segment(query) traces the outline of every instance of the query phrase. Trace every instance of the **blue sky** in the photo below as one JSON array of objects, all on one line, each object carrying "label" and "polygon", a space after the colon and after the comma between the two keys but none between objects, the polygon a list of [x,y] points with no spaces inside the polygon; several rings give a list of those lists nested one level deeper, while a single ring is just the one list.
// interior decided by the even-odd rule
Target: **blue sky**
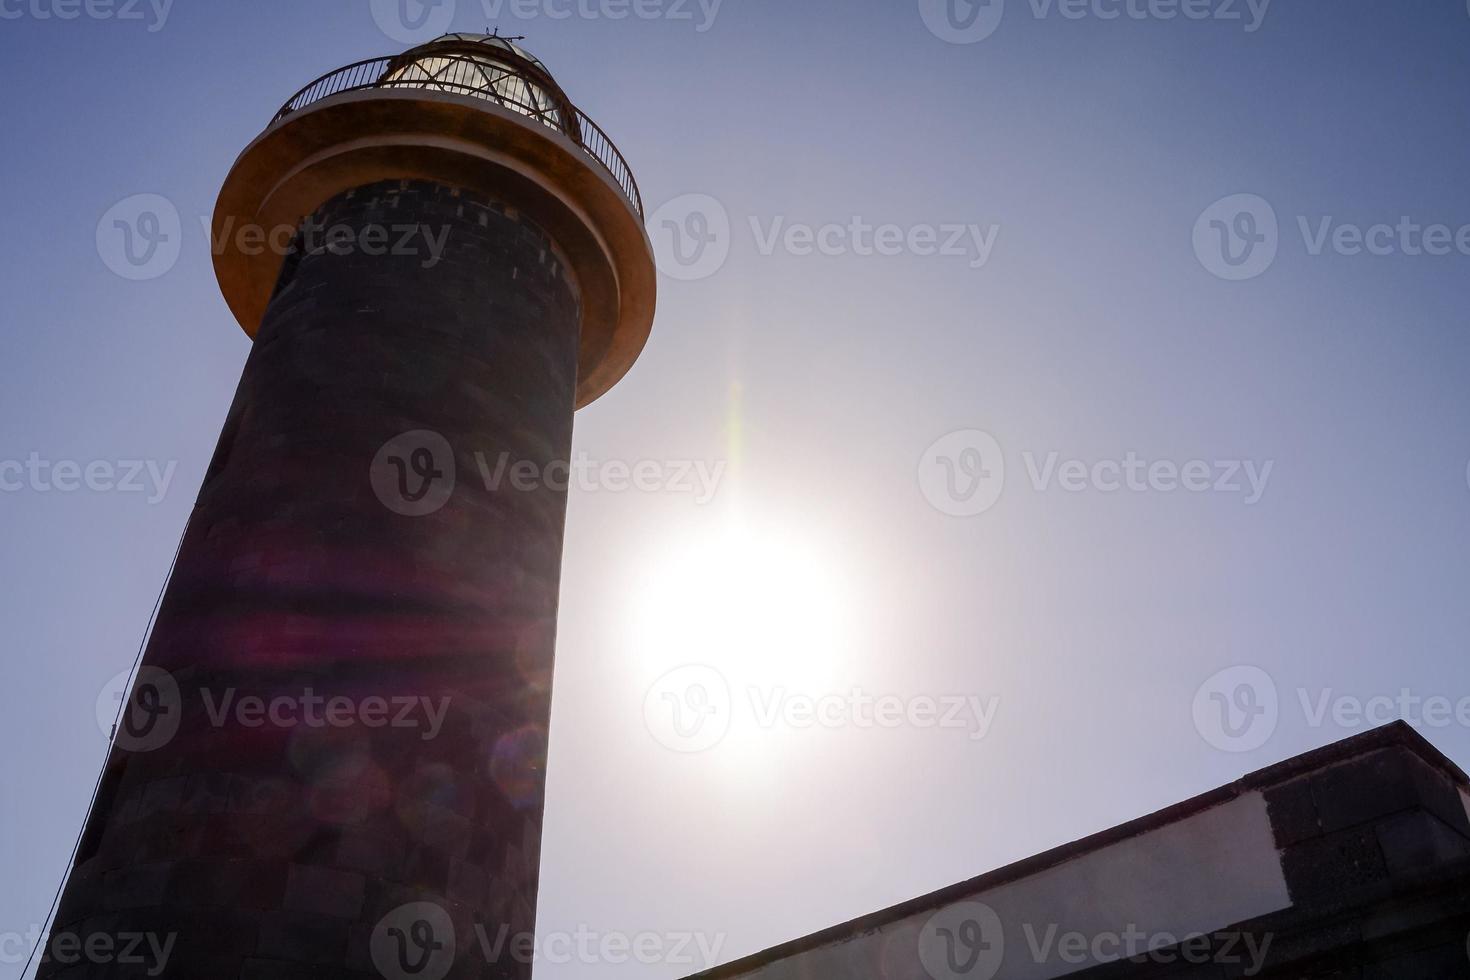
[{"label": "blue sky", "polygon": [[[1470,492],[1469,281],[1470,16],[1462,0],[1192,3],[1202,19],[1164,16],[1175,4],[1014,0],[947,20],[940,0],[727,0],[722,4],[650,0],[622,19],[617,0],[506,0],[495,23],[525,42],[622,148],[641,184],[663,270],[658,318],[648,350],[620,387],[578,415],[576,451],[600,465],[570,504],[538,929],[717,936],[724,960],[893,903],[1142,814],[1392,717],[1405,716],[1461,765],[1470,764]],[[42,921],[106,747],[94,704],[131,661],[249,348],[215,287],[202,220],[235,156],[297,88],[331,68],[405,48],[386,6],[362,0],[68,6],[65,0],[0,0],[7,200],[0,366],[0,598],[10,648],[0,665],[2,941]],[[180,215],[178,260],[150,279],[121,277],[105,214],[139,195],[161,195]],[[673,738],[648,707],[692,669],[730,696],[729,730],[699,752]],[[678,977],[705,963],[548,964],[539,975]],[[606,465],[649,460],[670,477],[654,489],[620,491]],[[475,32],[491,22],[480,0],[458,0],[449,26]],[[897,725],[871,724],[854,689],[902,706]],[[708,500],[671,476],[699,464],[720,477]],[[44,475],[61,463],[97,464],[80,490]],[[924,701],[963,707],[958,727],[928,717]],[[801,698],[830,707],[829,723],[800,724]],[[18,976],[14,938],[0,942],[0,977]]]}]

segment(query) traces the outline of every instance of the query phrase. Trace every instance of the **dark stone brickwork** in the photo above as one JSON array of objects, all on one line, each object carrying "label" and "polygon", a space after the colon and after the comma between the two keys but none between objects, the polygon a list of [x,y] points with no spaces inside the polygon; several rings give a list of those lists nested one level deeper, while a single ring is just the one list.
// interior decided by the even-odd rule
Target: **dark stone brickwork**
[{"label": "dark stone brickwork", "polygon": [[1390,746],[1268,789],[1265,794],[1293,902],[1306,903],[1338,897],[1356,888],[1408,878],[1422,871],[1470,857],[1470,817],[1455,785],[1407,748]]},{"label": "dark stone brickwork", "polygon": [[512,208],[427,182],[394,182],[356,189],[328,203],[303,227],[252,350],[191,524],[55,926],[55,934],[174,937],[166,964],[51,957],[40,977],[525,977],[528,966],[485,956],[476,933],[533,933],[555,627],[566,493],[554,480],[492,489],[481,472],[519,461],[540,472],[569,457],[580,315],[576,287],[551,241]]}]

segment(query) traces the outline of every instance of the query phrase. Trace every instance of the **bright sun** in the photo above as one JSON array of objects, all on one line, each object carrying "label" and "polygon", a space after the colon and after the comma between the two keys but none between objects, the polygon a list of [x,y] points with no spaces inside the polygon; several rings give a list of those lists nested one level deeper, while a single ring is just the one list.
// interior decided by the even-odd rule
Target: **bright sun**
[{"label": "bright sun", "polygon": [[725,515],[650,558],[634,595],[634,643],[645,668],[663,670],[689,664],[702,664],[719,670],[732,684],[779,685],[791,691],[824,691],[851,654],[853,611],[843,563],[809,531]]}]

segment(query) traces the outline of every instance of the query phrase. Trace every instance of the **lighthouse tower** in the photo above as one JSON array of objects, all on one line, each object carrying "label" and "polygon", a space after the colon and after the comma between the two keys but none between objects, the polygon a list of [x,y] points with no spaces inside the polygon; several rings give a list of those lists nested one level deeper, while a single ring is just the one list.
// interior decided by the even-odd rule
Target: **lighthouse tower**
[{"label": "lighthouse tower", "polygon": [[[189,525],[53,926],[40,977],[162,976],[195,978],[528,977],[533,934],[558,591],[573,414],[619,382],[642,350],[653,318],[656,278],[637,185],[615,145],[514,38],[454,33],[401,54],[341,68],[301,89],[241,155],[225,181],[213,220],[216,271],[227,304],[254,343]],[[131,959],[97,963],[71,942],[98,933],[147,937]],[[492,479],[514,466],[518,480]]]}]

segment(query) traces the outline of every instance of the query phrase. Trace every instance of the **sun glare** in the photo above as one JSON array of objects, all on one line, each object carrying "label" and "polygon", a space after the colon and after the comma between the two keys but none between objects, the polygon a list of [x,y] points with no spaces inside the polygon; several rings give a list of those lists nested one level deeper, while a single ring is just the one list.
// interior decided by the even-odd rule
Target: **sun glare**
[{"label": "sun glare", "polygon": [[634,645],[645,669],[662,670],[699,663],[719,670],[731,684],[779,685],[793,691],[822,691],[851,653],[852,600],[840,557],[810,532],[729,516],[700,533],[685,536],[662,551],[650,555],[635,596]]}]

